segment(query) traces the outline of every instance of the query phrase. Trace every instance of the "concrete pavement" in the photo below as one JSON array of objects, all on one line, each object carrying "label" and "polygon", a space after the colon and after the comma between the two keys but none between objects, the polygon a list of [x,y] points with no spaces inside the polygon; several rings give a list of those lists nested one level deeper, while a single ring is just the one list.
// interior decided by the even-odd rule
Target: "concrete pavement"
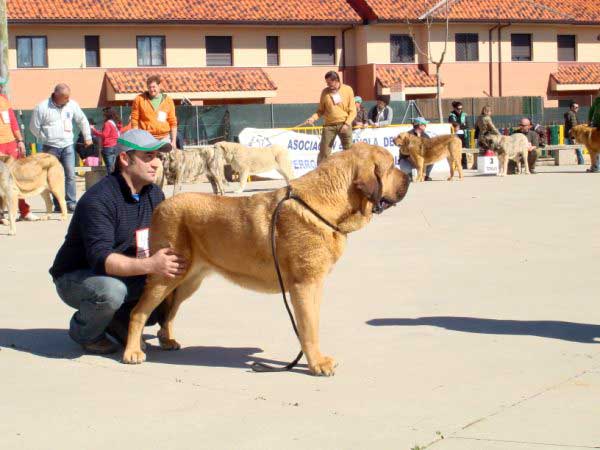
[{"label": "concrete pavement", "polygon": [[[289,361],[299,349],[279,296],[248,292],[214,276],[181,308],[176,324],[182,351],[160,352],[152,328],[146,329],[152,345],[145,365],[127,367],[114,358],[84,355],[65,333],[72,311],[58,299],[47,271],[68,227],[57,221],[18,224],[17,237],[6,237],[7,227],[0,225],[0,247],[3,260],[0,281],[3,310],[0,323],[0,448],[7,449],[218,449],[347,449],[534,450],[600,448],[600,314],[598,274],[600,251],[600,175],[582,173],[579,167],[542,167],[536,176],[468,177],[462,182],[430,182],[412,185],[405,201],[375,218],[368,227],[350,236],[346,252],[326,282],[321,328],[322,349],[340,362],[335,378],[318,378],[308,375],[304,364],[291,373],[255,374],[247,366],[253,360]],[[252,183],[249,189],[266,189],[282,185],[280,181]],[[189,190],[210,191],[209,185],[185,186]],[[41,209],[41,199],[33,199],[34,208]]]}]

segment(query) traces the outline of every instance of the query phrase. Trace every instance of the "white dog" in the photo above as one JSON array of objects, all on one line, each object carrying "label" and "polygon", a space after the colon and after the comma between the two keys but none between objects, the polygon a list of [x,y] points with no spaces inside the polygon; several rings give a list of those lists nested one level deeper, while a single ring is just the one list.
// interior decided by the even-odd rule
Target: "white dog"
[{"label": "white dog", "polygon": [[520,133],[515,133],[509,136],[493,134],[488,134],[485,139],[489,147],[497,152],[499,160],[499,171],[498,176],[505,176],[507,172],[509,158],[516,162],[518,174],[522,173],[521,168],[521,163],[524,162],[525,174],[530,174],[528,163],[528,150],[530,146],[529,142],[524,134]]},{"label": "white dog", "polygon": [[238,143],[222,141],[215,144],[215,146],[221,149],[226,162],[231,165],[232,169],[238,172],[240,177],[240,186],[236,193],[241,193],[245,188],[248,177],[254,174],[275,170],[283,176],[288,184],[294,177],[292,167],[289,159],[287,150],[281,146],[273,145],[269,147],[261,148],[247,147]]}]

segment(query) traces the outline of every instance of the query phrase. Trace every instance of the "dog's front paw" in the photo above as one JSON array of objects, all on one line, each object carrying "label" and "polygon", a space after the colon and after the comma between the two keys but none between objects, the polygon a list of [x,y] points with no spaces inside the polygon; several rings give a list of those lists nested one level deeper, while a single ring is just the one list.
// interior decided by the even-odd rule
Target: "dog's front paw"
[{"label": "dog's front paw", "polygon": [[335,369],[337,366],[337,362],[331,357],[326,356],[322,356],[317,362],[313,364],[309,364],[309,369],[313,375],[322,376],[331,376],[335,374]]},{"label": "dog's front paw", "polygon": [[159,338],[159,343],[162,349],[165,350],[179,350],[182,346],[174,339]]},{"label": "dog's front paw", "polygon": [[146,358],[145,353],[141,349],[137,350],[131,350],[125,349],[122,359],[122,362],[126,364],[140,364],[144,362]]}]

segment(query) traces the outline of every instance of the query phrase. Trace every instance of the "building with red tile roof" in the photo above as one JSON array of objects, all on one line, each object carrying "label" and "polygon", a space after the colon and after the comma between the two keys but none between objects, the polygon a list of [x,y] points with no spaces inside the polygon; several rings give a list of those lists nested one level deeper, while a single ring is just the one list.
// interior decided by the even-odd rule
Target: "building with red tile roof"
[{"label": "building with red tile roof", "polygon": [[580,0],[528,0],[498,1],[452,0],[448,2],[449,34],[445,45],[446,1],[426,0],[416,3],[387,0],[244,0],[162,1],[138,0],[102,2],[95,0],[12,0],[7,4],[9,25],[9,66],[13,104],[28,109],[48,94],[56,82],[71,83],[74,97],[85,107],[126,103],[143,88],[147,73],[160,73],[164,80],[163,88],[177,100],[185,98],[194,103],[315,103],[322,88],[324,72],[335,70],[367,101],[384,94],[396,99],[431,97],[436,94],[435,66],[429,56],[437,60],[446,47],[440,78],[444,98],[523,95],[541,95],[549,106],[572,99],[585,106],[595,94],[597,68],[600,63],[600,9],[592,2]]}]

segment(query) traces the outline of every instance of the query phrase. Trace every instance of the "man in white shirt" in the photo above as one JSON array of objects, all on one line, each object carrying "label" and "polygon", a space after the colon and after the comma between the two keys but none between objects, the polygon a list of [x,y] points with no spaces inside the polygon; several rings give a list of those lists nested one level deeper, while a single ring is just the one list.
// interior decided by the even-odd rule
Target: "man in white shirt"
[{"label": "man in white shirt", "polygon": [[[30,130],[42,146],[41,152],[49,153],[57,157],[63,166],[65,173],[65,185],[66,201],[69,212],[73,212],[76,205],[75,160],[73,121],[77,123],[83,134],[86,147],[92,145],[92,141],[90,127],[87,119],[78,104],[70,98],[70,87],[62,83],[56,86],[51,96],[37,105],[34,110],[30,122]],[[55,198],[55,210],[58,210],[58,204]]]}]

